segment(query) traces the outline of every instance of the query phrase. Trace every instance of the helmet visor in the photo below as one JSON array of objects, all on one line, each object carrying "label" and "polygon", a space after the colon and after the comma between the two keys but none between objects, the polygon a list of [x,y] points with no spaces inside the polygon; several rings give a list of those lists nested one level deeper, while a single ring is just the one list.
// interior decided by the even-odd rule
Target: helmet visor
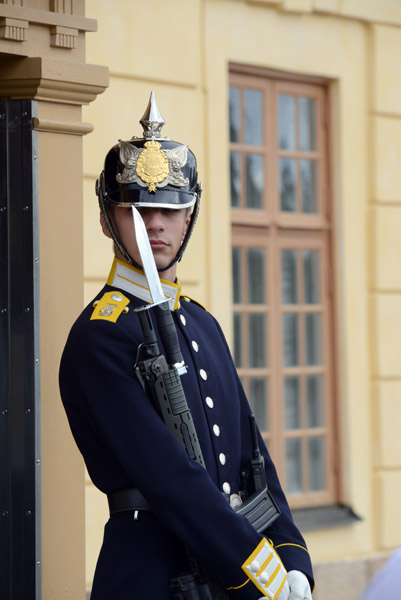
[{"label": "helmet visor", "polygon": [[107,198],[113,205],[123,207],[128,207],[132,205],[136,207],[179,209],[191,207],[195,204],[197,197],[197,192],[192,192],[180,191],[168,189],[158,189],[156,193],[152,194],[145,190],[121,189],[119,193],[108,194]]}]

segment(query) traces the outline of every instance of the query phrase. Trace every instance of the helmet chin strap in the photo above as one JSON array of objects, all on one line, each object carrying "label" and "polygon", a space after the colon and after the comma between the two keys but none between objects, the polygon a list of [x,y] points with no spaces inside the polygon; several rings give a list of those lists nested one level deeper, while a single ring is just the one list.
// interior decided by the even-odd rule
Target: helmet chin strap
[{"label": "helmet chin strap", "polygon": [[105,197],[107,199],[107,195],[104,188],[104,172],[102,171],[99,179],[96,183],[96,193],[98,197],[99,205],[100,210],[107,228],[112,238],[115,245],[118,249],[121,254],[127,262],[138,269],[142,270],[142,267],[131,256],[118,236],[110,218],[106,205]]},{"label": "helmet chin strap", "polygon": [[[104,171],[102,171],[99,179],[96,183],[96,193],[98,197],[100,210],[105,222],[107,228],[112,238],[114,243],[121,254],[127,262],[139,270],[143,270],[142,266],[136,262],[134,258],[130,254],[119,237],[109,215],[106,204],[107,200],[107,194],[105,190],[104,175]],[[201,193],[201,187],[198,183],[196,190],[197,199],[196,200],[189,225],[184,239],[176,255],[170,263],[165,267],[157,269],[161,273],[170,269],[175,263],[180,261],[186,248],[198,216]]]}]

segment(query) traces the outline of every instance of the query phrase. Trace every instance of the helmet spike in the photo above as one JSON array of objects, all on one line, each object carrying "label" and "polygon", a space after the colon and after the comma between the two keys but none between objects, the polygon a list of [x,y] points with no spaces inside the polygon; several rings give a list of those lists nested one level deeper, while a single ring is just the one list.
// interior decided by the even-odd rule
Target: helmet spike
[{"label": "helmet spike", "polygon": [[160,139],[161,135],[161,130],[165,123],[165,122],[159,111],[156,101],[154,91],[152,91],[150,97],[146,110],[140,121],[143,128],[143,137],[146,139]]}]

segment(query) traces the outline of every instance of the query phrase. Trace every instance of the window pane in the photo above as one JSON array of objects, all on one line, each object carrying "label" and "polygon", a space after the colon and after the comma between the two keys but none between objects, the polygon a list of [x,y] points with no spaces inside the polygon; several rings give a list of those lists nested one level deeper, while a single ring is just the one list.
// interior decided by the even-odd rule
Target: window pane
[{"label": "window pane", "polygon": [[302,464],[301,439],[286,439],[286,489],[288,494],[303,493],[302,478]]},{"label": "window pane", "polygon": [[309,483],[310,491],[315,491],[324,490],[326,486],[325,461],[325,441],[323,437],[315,437],[308,440],[309,470]]},{"label": "window pane", "polygon": [[307,365],[321,365],[322,363],[321,329],[321,314],[317,313],[310,313],[305,315],[306,362]]},{"label": "window pane", "polygon": [[298,314],[283,314],[283,358],[284,366],[297,366],[299,363],[298,340]]},{"label": "window pane", "polygon": [[263,304],[265,300],[265,252],[263,248],[248,248],[248,302],[251,304]]},{"label": "window pane", "polygon": [[279,163],[280,175],[279,173],[280,185],[280,196],[281,210],[288,212],[296,212],[296,164],[295,159],[281,158]]},{"label": "window pane", "polygon": [[230,174],[231,196],[231,207],[236,208],[240,206],[241,184],[241,157],[239,153],[235,152],[230,152]]},{"label": "window pane", "polygon": [[301,427],[301,416],[300,393],[300,381],[299,377],[285,377],[284,384],[285,412],[285,429],[297,429]]},{"label": "window pane", "polygon": [[278,95],[278,144],[280,149],[293,150],[295,149],[295,100],[294,96],[282,94]]},{"label": "window pane", "polygon": [[241,290],[241,253],[240,248],[236,247],[232,247],[232,269],[233,291],[233,300],[234,304],[242,303],[241,302],[242,295]]},{"label": "window pane", "polygon": [[317,213],[317,191],[316,168],[316,161],[304,159],[300,161],[301,169],[302,202],[302,212],[310,214],[313,213]]},{"label": "window pane", "polygon": [[263,156],[254,154],[246,154],[246,208],[261,209],[263,205],[264,175],[264,165]]},{"label": "window pane", "polygon": [[311,98],[301,97],[299,99],[299,113],[300,135],[300,150],[307,151],[316,150],[316,100]]},{"label": "window pane", "polygon": [[298,302],[297,279],[297,250],[281,250],[281,276],[282,298],[282,304],[288,305],[289,304],[295,304]]},{"label": "window pane", "polygon": [[322,427],[324,424],[324,418],[323,385],[323,375],[309,375],[307,378],[307,424],[308,428]]},{"label": "window pane", "polygon": [[242,333],[241,320],[242,322],[241,314],[234,313],[234,362],[237,367],[242,367],[242,346],[243,348],[242,339]]},{"label": "window pane", "polygon": [[263,139],[263,124],[262,101],[262,92],[257,90],[245,89],[244,96],[245,120],[245,143],[249,145],[261,146]]},{"label": "window pane", "polygon": [[239,88],[235,87],[230,87],[229,92],[229,111],[230,133],[230,142],[239,142],[240,120],[240,95]]},{"label": "window pane", "polygon": [[249,314],[249,366],[252,368],[258,368],[265,367],[267,363],[266,350],[266,324],[265,315],[261,314]]},{"label": "window pane", "polygon": [[268,431],[269,427],[268,420],[268,393],[267,378],[250,378],[250,404],[260,430],[263,431]]},{"label": "window pane", "polygon": [[305,304],[318,304],[320,301],[320,289],[319,266],[319,252],[316,250],[304,250],[302,254],[304,270],[304,300]]}]

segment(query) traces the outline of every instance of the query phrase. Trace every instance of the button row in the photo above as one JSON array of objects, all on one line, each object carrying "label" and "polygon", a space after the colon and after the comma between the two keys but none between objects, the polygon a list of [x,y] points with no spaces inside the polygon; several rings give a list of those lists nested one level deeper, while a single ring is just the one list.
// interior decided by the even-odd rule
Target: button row
[{"label": "button row", "polygon": [[[211,397],[207,396],[205,400],[208,407],[211,409],[214,407],[214,402]],[[213,424],[213,432],[216,437],[220,437],[220,428],[217,424]],[[226,464],[226,457],[224,453],[219,453],[219,460],[222,466]],[[205,381],[208,379],[207,373],[204,369],[200,369],[199,372],[201,378]],[[231,489],[230,485],[226,481],[223,485],[223,491],[228,494],[230,493]],[[195,352],[199,352],[199,345],[194,339],[191,343],[193,348]],[[181,314],[180,319],[183,325],[186,326],[186,320],[185,316]]]},{"label": "button row", "polygon": [[[192,346],[195,351],[198,352],[199,350],[199,346],[197,342],[193,340],[192,342]],[[180,314],[180,319],[183,325],[186,326],[186,319],[184,315],[182,314]]]}]

